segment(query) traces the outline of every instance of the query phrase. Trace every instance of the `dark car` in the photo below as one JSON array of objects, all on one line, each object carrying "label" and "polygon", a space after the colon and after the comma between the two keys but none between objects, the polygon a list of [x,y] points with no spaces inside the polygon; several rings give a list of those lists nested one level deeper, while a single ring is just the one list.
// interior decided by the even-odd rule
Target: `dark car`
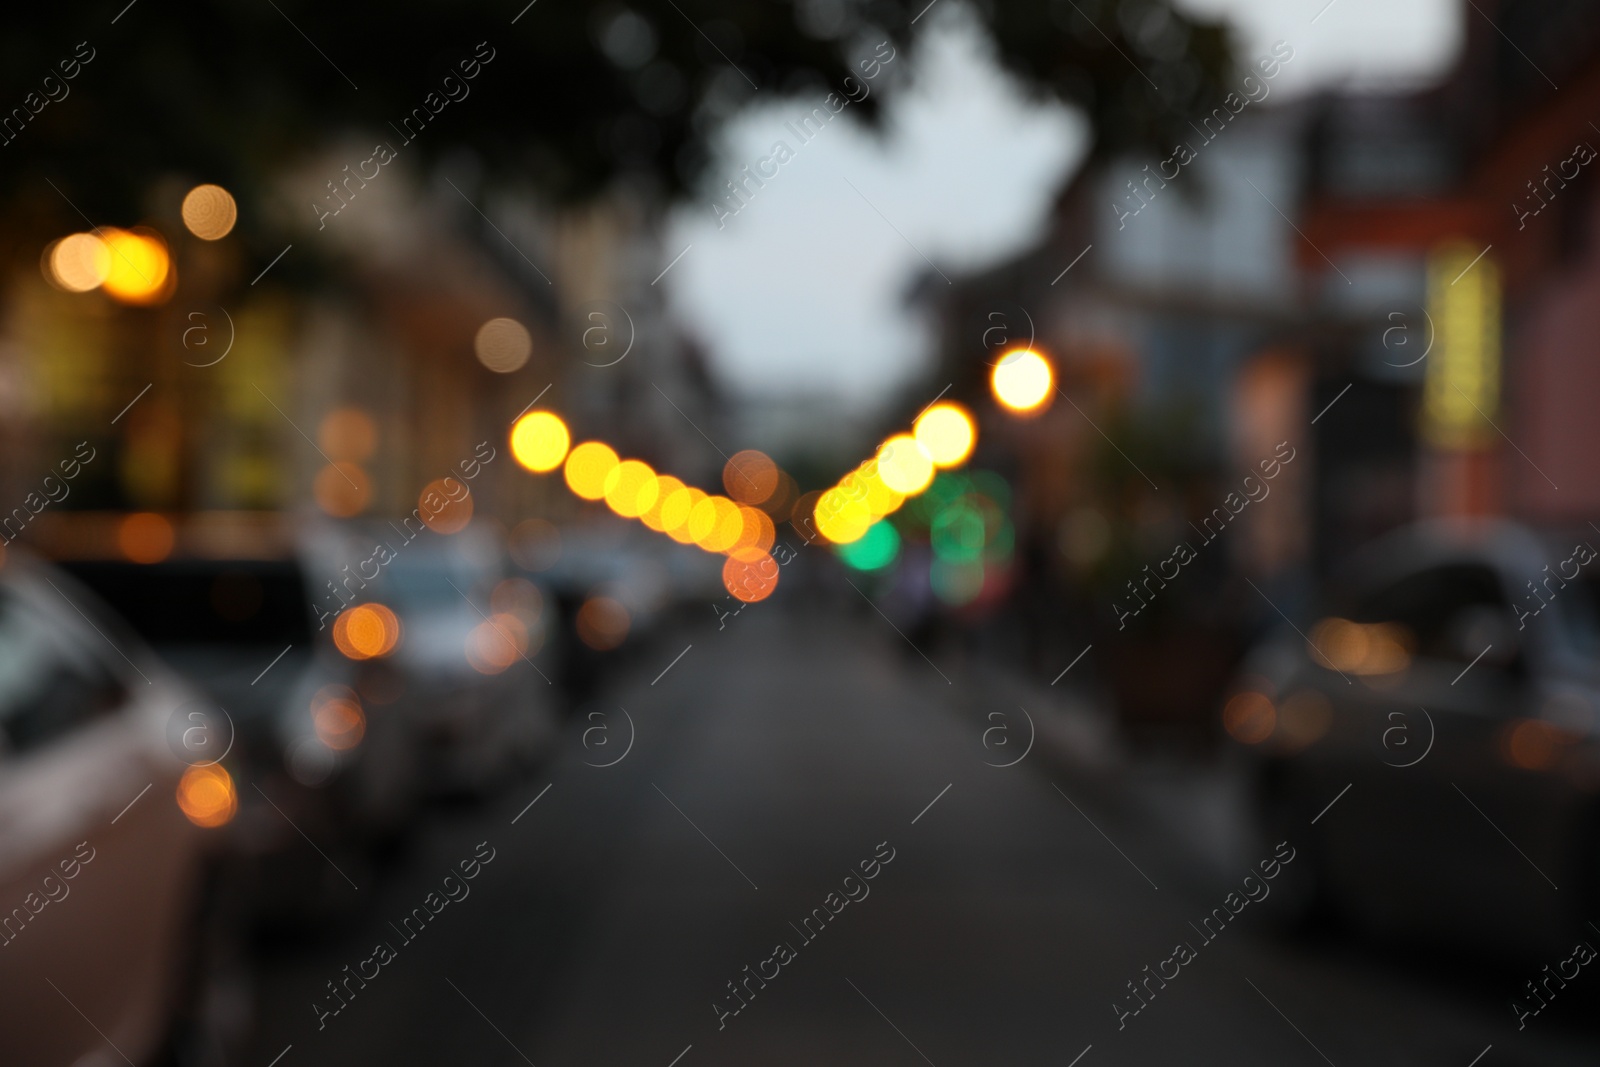
[{"label": "dark car", "polygon": [[1267,642],[1253,653],[1223,714],[1227,731],[1251,750],[1263,818],[1272,837],[1305,844],[1303,902],[1383,930],[1417,929],[1517,955],[1560,944],[1600,909],[1600,681],[1590,563],[1596,552],[1581,538],[1555,553],[1528,531],[1504,522],[1425,523],[1393,535],[1358,557],[1337,586],[1333,612],[1307,631]]}]

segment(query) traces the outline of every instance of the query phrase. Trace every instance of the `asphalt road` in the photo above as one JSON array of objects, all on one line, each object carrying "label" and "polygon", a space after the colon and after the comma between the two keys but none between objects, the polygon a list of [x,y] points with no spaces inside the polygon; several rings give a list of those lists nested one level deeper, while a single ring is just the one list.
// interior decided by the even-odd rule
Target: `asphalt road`
[{"label": "asphalt road", "polygon": [[[1600,1031],[1580,1018],[1546,1016],[1519,1033],[1508,1005],[1519,978],[1414,947],[1391,949],[1349,938],[1313,944],[1280,939],[1246,913],[1208,943],[1192,927],[1237,885],[1260,846],[1231,833],[1227,782],[1174,769],[1095,770],[1092,731],[1073,721],[1057,690],[983,675],[956,660],[930,666],[872,612],[809,614],[770,604],[716,626],[663,638],[601,693],[548,766],[490,805],[432,813],[397,870],[370,887],[353,918],[309,941],[267,952],[258,974],[259,1034],[251,1064],[293,1067],[341,1064],[787,1065],[1200,1064],[1434,1064],[1462,1067],[1600,1062]],[[411,941],[399,927],[464,859],[494,854]],[[1194,954],[1135,1016],[1127,985],[1163,963],[1183,941]],[[394,954],[336,1015],[326,984],[363,964],[384,941]],[[1041,742],[1013,767],[1028,732],[1012,711],[1021,703],[1042,723]],[[983,744],[984,730],[999,724],[1017,732],[1010,747]],[[1569,995],[1594,1002],[1596,977]],[[873,879],[846,880],[866,860]],[[819,907],[830,920],[801,925]]]}]

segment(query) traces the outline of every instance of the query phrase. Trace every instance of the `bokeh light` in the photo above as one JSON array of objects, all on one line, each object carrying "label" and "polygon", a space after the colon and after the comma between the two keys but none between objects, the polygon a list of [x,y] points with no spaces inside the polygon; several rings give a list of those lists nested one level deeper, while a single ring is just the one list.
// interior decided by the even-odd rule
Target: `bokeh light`
[{"label": "bokeh light", "polygon": [[548,570],[558,562],[562,553],[560,530],[553,523],[541,518],[531,518],[519,523],[512,532],[509,549],[517,564],[531,571],[540,572]]},{"label": "bokeh light", "polygon": [[373,419],[366,411],[355,407],[339,407],[326,414],[319,424],[317,439],[322,451],[335,461],[364,462],[376,452],[378,437],[377,429]]},{"label": "bokeh light", "polygon": [[889,438],[878,451],[877,473],[883,484],[896,493],[903,495],[914,495],[926,489],[934,477],[934,464],[926,448],[914,436],[903,434]]},{"label": "bokeh light", "polygon": [[898,555],[901,541],[899,533],[889,520],[880,520],[872,524],[861,538],[849,543],[835,546],[834,551],[847,565],[857,570],[870,571],[880,570],[892,564]]},{"label": "bokeh light", "polygon": [[464,483],[452,478],[431,481],[419,495],[418,513],[423,523],[436,533],[451,534],[458,532],[468,525],[474,512],[473,500]]},{"label": "bokeh light", "polygon": [[216,828],[227,824],[237,811],[237,793],[231,774],[218,763],[189,766],[181,777],[176,789],[176,803],[183,815],[194,825],[204,828]]},{"label": "bokeh light", "polygon": [[747,603],[760,601],[771,595],[778,585],[779,568],[775,560],[766,552],[752,548],[739,550],[728,557],[723,566],[722,575],[724,586],[732,596]]},{"label": "bokeh light", "polygon": [[740,503],[754,505],[765,503],[771,498],[779,483],[779,472],[774,460],[758,450],[746,450],[734,454],[725,465],[722,476],[729,497]]},{"label": "bokeh light", "polygon": [[1272,735],[1276,721],[1276,710],[1271,700],[1262,693],[1247,690],[1235,694],[1226,704],[1223,711],[1223,725],[1226,731],[1234,740],[1247,744],[1258,744]]},{"label": "bokeh light", "polygon": [[189,231],[203,240],[214,241],[226,236],[234,227],[237,217],[237,205],[232,195],[223,187],[213,184],[203,184],[195,187],[186,194],[181,207],[182,220]]},{"label": "bokeh light", "polygon": [[159,303],[170,294],[171,288],[168,284],[172,269],[166,245],[153,231],[143,230],[138,231],[103,229],[100,234],[110,250],[109,269],[102,284],[106,293],[122,303],[133,305],[149,305]]},{"label": "bokeh light", "polygon": [[546,473],[561,465],[568,455],[570,435],[565,423],[556,415],[547,411],[534,411],[519,417],[511,432],[510,445],[515,460],[526,469],[538,473]]},{"label": "bokeh light", "polygon": [[629,613],[624,605],[611,597],[595,596],[586,600],[577,613],[575,627],[580,640],[588,647],[597,651],[608,651],[621,645],[627,636],[631,622]]},{"label": "bokeh light", "polygon": [[657,491],[653,503],[640,514],[640,521],[647,527],[656,532],[665,532],[664,508],[668,500],[676,493],[685,488],[684,483],[671,475],[660,475],[656,480]]},{"label": "bokeh light", "polygon": [[518,614],[508,611],[495,613],[475,627],[468,635],[465,652],[469,664],[480,673],[491,675],[501,673],[528,653],[528,629]]},{"label": "bokeh light", "polygon": [[863,536],[874,520],[865,502],[865,493],[853,498],[840,488],[835,487],[823,493],[815,505],[815,527],[820,534],[836,544],[848,544]]},{"label": "bokeh light", "polygon": [[964,409],[954,403],[942,402],[934,405],[918,417],[913,426],[913,435],[924,448],[934,464],[941,468],[954,467],[964,462],[970,455],[975,444],[976,433],[973,421]]},{"label": "bokeh light", "polygon": [[525,365],[532,353],[532,338],[528,330],[517,320],[505,317],[498,317],[485,322],[478,330],[474,340],[474,351],[479,362],[488,369],[497,373],[511,373]]},{"label": "bokeh light", "polygon": [[77,232],[54,243],[46,250],[44,266],[46,279],[68,292],[87,292],[103,284],[111,271],[111,248],[95,234]]},{"label": "bokeh light", "polygon": [[682,544],[692,543],[694,538],[690,525],[690,518],[696,507],[707,495],[694,486],[685,486],[671,493],[664,501],[659,513],[663,531],[674,540]]},{"label": "bokeh light", "polygon": [[1029,349],[1019,349],[1006,354],[992,370],[991,383],[994,396],[1001,405],[1015,413],[1031,413],[1041,409],[1049,399],[1053,384],[1053,373],[1049,363],[1039,354]]},{"label": "bokeh light", "polygon": [[363,660],[389,655],[398,645],[402,635],[400,621],[392,610],[380,603],[373,602],[349,607],[338,615],[333,627],[332,636],[338,650],[352,660]]},{"label": "bokeh light", "polygon": [[313,480],[313,497],[318,505],[326,514],[339,518],[349,518],[361,513],[370,503],[372,492],[370,479],[361,467],[348,461],[339,461],[322,468]]},{"label": "bokeh light", "polygon": [[129,514],[118,523],[117,540],[119,549],[125,558],[135,563],[152,564],[166,559],[172,552],[175,541],[175,533],[172,523],[162,515],[148,512]]},{"label": "bokeh light", "polygon": [[311,704],[313,730],[317,737],[326,747],[335,751],[347,751],[356,747],[365,736],[366,718],[360,701],[355,692],[343,685],[332,684],[323,687],[313,697]]},{"label": "bokeh light", "polygon": [[574,494],[585,500],[598,501],[604,497],[607,477],[619,462],[617,453],[604,443],[590,441],[580,444],[572,449],[565,459],[564,475],[566,483]]},{"label": "bokeh light", "polygon": [[659,484],[653,468],[641,461],[630,459],[619,463],[608,472],[604,487],[604,498],[607,505],[614,513],[624,518],[637,518],[654,504],[659,494]]}]

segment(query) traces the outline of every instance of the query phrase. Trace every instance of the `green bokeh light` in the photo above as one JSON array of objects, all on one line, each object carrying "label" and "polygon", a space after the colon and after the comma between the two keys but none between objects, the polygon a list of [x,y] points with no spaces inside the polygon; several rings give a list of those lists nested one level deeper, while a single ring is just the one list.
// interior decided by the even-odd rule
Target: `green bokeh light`
[{"label": "green bokeh light", "polygon": [[834,551],[847,565],[857,570],[870,571],[880,570],[892,564],[898,555],[901,538],[895,527],[888,520],[879,520],[872,525],[862,537],[853,542],[835,546]]}]

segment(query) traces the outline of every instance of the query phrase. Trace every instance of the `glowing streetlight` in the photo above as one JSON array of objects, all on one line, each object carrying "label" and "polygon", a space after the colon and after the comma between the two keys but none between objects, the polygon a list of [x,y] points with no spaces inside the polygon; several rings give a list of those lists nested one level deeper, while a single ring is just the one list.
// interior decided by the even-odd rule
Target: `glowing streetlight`
[{"label": "glowing streetlight", "polygon": [[992,390],[997,401],[1010,411],[1021,414],[1035,413],[1048,404],[1053,385],[1053,373],[1049,363],[1039,354],[1029,349],[1018,349],[1006,354],[994,368],[991,377]]}]

